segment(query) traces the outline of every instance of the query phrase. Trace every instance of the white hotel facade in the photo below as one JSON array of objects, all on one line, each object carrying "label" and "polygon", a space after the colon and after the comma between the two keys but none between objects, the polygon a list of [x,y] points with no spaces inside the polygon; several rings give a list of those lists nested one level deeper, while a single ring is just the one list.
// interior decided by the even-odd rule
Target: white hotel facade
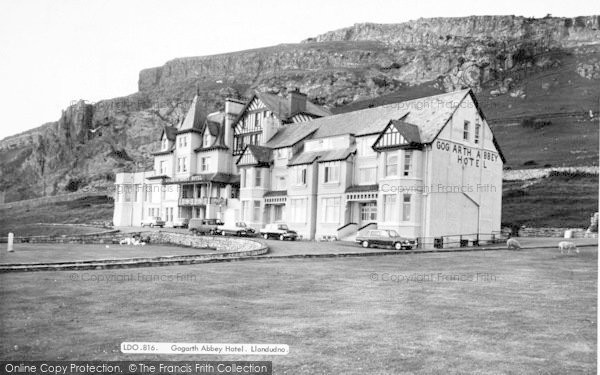
[{"label": "white hotel facade", "polygon": [[227,100],[224,113],[212,113],[205,120],[200,118],[200,105],[196,96],[183,122],[175,127],[165,127],[160,139],[161,149],[154,153],[154,170],[135,173],[117,173],[114,224],[118,226],[138,226],[145,216],[161,216],[168,223],[177,217],[217,218],[227,221],[244,221],[258,230],[268,223],[283,222],[307,239],[337,238],[352,239],[358,231],[367,228],[393,229],[406,236],[421,238],[462,235],[472,239],[477,234],[488,234],[500,231],[503,156],[472,91],[464,90],[445,94],[334,115],[306,100],[306,96],[298,92],[291,92],[287,98],[259,92],[246,102]]}]

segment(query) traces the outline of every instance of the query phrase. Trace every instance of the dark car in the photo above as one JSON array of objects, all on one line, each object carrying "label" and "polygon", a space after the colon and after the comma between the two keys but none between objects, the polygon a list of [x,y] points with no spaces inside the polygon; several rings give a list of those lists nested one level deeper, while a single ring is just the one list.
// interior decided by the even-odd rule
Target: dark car
[{"label": "dark car", "polygon": [[356,237],[356,242],[367,248],[373,246],[381,246],[392,247],[397,250],[408,249],[412,249],[416,244],[415,240],[400,236],[395,230],[389,230],[377,229],[375,230],[369,230],[365,233]]},{"label": "dark car", "polygon": [[193,218],[189,220],[188,227],[191,232],[195,234],[208,234],[212,235],[217,233],[217,227],[224,224],[220,220],[216,219],[207,219]]},{"label": "dark car", "polygon": [[282,241],[286,239],[295,240],[299,238],[297,232],[288,228],[287,224],[280,223],[278,224],[267,224],[264,228],[260,230],[260,234],[262,235],[264,239],[277,238]]},{"label": "dark car", "polygon": [[217,232],[224,236],[229,234],[239,236],[252,236],[255,234],[255,230],[247,225],[245,222],[232,222],[230,223],[226,223],[222,225],[217,227]]}]

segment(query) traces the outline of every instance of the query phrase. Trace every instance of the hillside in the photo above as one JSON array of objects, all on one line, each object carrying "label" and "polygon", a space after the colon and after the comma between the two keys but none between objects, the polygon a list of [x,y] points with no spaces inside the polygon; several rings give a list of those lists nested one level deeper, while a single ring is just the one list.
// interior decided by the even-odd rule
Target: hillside
[{"label": "hillside", "polygon": [[[596,110],[600,91],[600,37],[599,16],[533,19],[510,16],[424,19],[391,25],[362,24],[310,38],[301,43],[287,44],[211,56],[179,58],[169,61],[162,66],[142,70],[139,75],[137,93],[96,103],[79,102],[65,109],[60,119],[19,135],[0,140],[0,190],[6,191],[6,201],[49,195],[84,187],[102,189],[111,185],[115,171],[149,168],[149,154],[154,148],[162,125],[177,123],[197,90],[209,111],[222,109],[224,98],[248,96],[252,89],[284,94],[297,86],[314,102],[329,106],[335,111],[347,111],[405,98],[410,99],[465,87],[473,88],[487,116],[493,124],[510,168],[521,168],[525,162],[532,160],[539,165],[583,165],[598,164],[598,123],[589,120],[589,109]],[[540,131],[521,128],[518,124],[525,117],[548,118],[553,123]],[[536,147],[530,147],[532,138],[539,142]]]}]

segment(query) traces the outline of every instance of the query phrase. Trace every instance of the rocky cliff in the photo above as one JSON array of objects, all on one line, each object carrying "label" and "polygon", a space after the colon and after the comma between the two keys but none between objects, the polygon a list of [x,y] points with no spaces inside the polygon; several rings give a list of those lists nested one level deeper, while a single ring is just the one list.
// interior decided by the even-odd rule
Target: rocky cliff
[{"label": "rocky cliff", "polygon": [[[110,186],[115,171],[146,169],[151,161],[149,154],[155,146],[162,125],[175,123],[180,119],[197,89],[209,110],[221,110],[225,97],[243,97],[253,89],[285,94],[291,88],[300,88],[314,102],[335,108],[369,99],[391,95],[411,98],[470,86],[482,97],[484,105],[488,105],[487,97],[508,97],[520,99],[511,110],[523,107],[523,113],[544,111],[529,102],[540,91],[529,90],[526,84],[532,74],[566,72],[570,86],[587,90],[579,96],[558,89],[560,85],[550,80],[539,85],[551,85],[543,93],[565,101],[563,111],[581,110],[598,95],[600,44],[599,17],[557,18],[532,19],[512,16],[421,19],[400,24],[360,24],[314,37],[297,44],[288,44],[211,56],[179,58],[169,61],[162,66],[140,71],[137,94],[94,103],[77,102],[65,109],[60,119],[28,132],[0,141],[0,190],[6,191],[6,201],[54,194],[88,187],[101,189]],[[504,112],[501,107],[488,106],[488,117],[502,117]]]}]

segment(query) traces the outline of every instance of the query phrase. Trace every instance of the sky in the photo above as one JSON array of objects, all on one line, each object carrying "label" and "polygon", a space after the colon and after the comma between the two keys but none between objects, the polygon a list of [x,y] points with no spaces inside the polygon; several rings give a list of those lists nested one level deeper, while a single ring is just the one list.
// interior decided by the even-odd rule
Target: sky
[{"label": "sky", "polygon": [[294,43],[325,32],[364,22],[397,23],[424,17],[454,17],[474,15],[517,15],[540,17],[547,15],[571,17],[581,15],[600,14],[600,1],[535,0],[531,1],[517,0],[440,1],[346,0],[341,1],[309,0],[286,1],[282,0],[209,1],[176,0],[170,1],[146,0],[1,0],[0,5],[0,108],[2,115],[0,126],[0,139],[58,119],[62,111],[74,100],[82,99],[96,101],[132,94],[137,91],[138,72],[145,68],[159,66],[176,57],[209,55],[285,43]]}]

